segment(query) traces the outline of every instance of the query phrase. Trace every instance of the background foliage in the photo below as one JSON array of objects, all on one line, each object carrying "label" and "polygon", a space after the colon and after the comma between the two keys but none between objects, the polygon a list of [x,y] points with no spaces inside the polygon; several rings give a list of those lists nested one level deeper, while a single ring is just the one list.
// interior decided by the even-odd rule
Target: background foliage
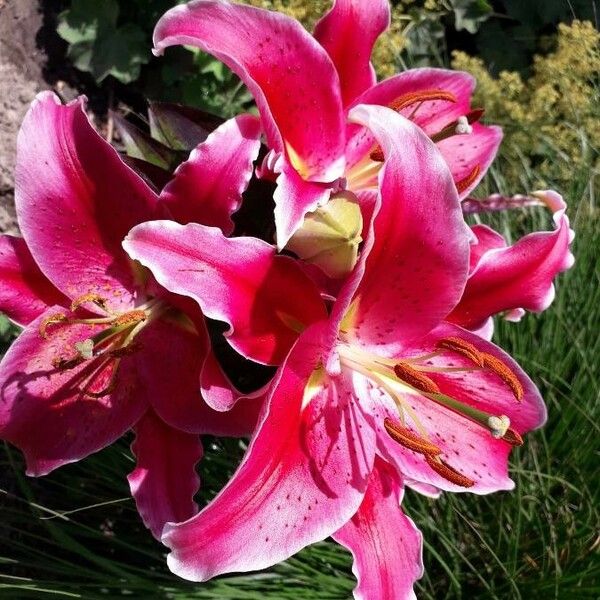
[{"label": "background foliage", "polygon": [[[490,121],[501,123],[507,134],[499,160],[478,192],[524,193],[541,186],[556,187],[567,197],[577,236],[575,243],[576,267],[560,278],[556,303],[543,315],[528,315],[520,325],[499,322],[495,340],[517,358],[542,388],[550,413],[548,425],[513,454],[512,471],[517,490],[485,497],[447,494],[435,502],[408,491],[403,506],[424,532],[426,575],[419,585],[421,599],[485,598],[572,599],[600,597],[598,456],[599,452],[600,324],[600,219],[595,192],[598,174],[600,83],[599,35],[593,23],[595,5],[591,0],[404,0],[394,3],[393,27],[375,51],[378,71],[383,77],[411,65],[453,65],[474,72],[479,83],[478,102],[485,107]],[[133,467],[128,438],[114,446],[38,481],[24,477],[21,455],[7,445],[1,446],[0,597],[25,599],[51,596],[93,599],[109,597],[199,599],[348,599],[354,584],[349,555],[330,541],[315,545],[268,572],[221,578],[203,585],[188,584],[167,573],[163,549],[143,528],[128,493],[125,476]],[[179,101],[226,116],[251,108],[251,97],[227,69],[202,53],[177,48],[159,60],[149,56],[151,28],[160,14],[175,3],[171,0],[73,0],[64,2],[55,26],[74,68],[89,74],[81,80],[118,111],[126,103],[142,113],[144,94],[154,100]],[[201,502],[207,502],[219,490],[243,454],[243,442],[206,440],[207,456],[202,462]],[[485,218],[508,237],[551,226],[549,216],[536,208]],[[310,27],[330,3],[323,0],[251,0],[252,4],[284,10]],[[16,333],[5,319],[0,320],[0,336],[5,349]]]}]

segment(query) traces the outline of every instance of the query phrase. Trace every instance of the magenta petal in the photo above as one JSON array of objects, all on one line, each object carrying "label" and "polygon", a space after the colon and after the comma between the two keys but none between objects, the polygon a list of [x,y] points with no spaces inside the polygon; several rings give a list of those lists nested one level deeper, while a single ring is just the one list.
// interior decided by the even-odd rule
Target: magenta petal
[{"label": "magenta petal", "polygon": [[477,328],[488,317],[502,311],[508,311],[521,308],[537,312],[544,310],[550,305],[554,297],[554,289],[553,280],[559,273],[571,267],[574,261],[570,248],[573,237],[568,218],[565,213],[566,205],[560,196],[554,192],[540,192],[555,211],[554,216],[555,230],[528,234],[511,246],[493,248],[483,254],[469,277],[462,299],[448,319],[467,328]]},{"label": "magenta petal", "polygon": [[165,187],[160,196],[160,200],[168,207],[174,220],[182,224],[193,222],[219,227],[228,235],[232,233],[234,226],[230,216],[238,210],[242,201],[242,196],[251,178],[254,161],[259,153],[261,128],[259,119],[250,115],[241,115],[224,123],[191,153],[188,159],[178,167],[171,182]]},{"label": "magenta petal", "polygon": [[12,320],[22,326],[27,325],[51,306],[58,304],[69,304],[68,300],[58,291],[42,273],[31,255],[24,239],[7,235],[2,235],[0,239],[0,311],[4,313]]},{"label": "magenta petal", "polygon": [[359,581],[353,596],[358,600],[412,600],[416,598],[413,589],[414,582],[422,576],[424,571],[422,557],[422,535],[411,520],[404,514],[400,506],[403,494],[402,482],[396,471],[380,458],[376,458],[375,464],[364,499],[359,509],[349,522],[333,535],[334,539],[352,552],[354,559],[353,571]]},{"label": "magenta petal", "polygon": [[325,203],[329,198],[331,191],[331,186],[304,180],[295,170],[286,165],[284,169],[277,179],[277,187],[274,193],[275,209],[274,213],[278,248],[283,249],[297,229],[302,225],[305,215],[309,212],[313,211],[320,205]]},{"label": "magenta petal", "polygon": [[362,500],[374,458],[374,438],[372,428],[351,398],[351,383],[345,380],[331,381],[318,389],[306,388],[324,350],[322,333],[326,323],[311,327],[300,339],[280,372],[266,412],[240,467],[220,494],[197,516],[182,524],[166,526],[162,541],[173,551],[168,557],[169,568],[176,574],[190,580],[203,581],[222,573],[254,570],[267,567],[287,558],[305,546],[325,538],[340,528],[357,510]]},{"label": "magenta petal", "polygon": [[241,354],[256,361],[269,364],[278,364],[296,341],[299,330],[325,317],[325,308],[315,285],[291,258],[276,255],[273,247],[260,240],[248,237],[226,238],[220,230],[196,224],[180,225],[170,221],[155,221],[133,228],[123,244],[129,255],[151,270],[159,283],[171,292],[190,297],[197,301],[206,317],[224,321],[230,325],[230,330],[225,334],[233,347]]},{"label": "magenta petal", "polygon": [[318,181],[331,181],[341,176],[344,168],[344,118],[339,89],[339,81],[335,68],[327,54],[314,38],[296,21],[282,14],[219,0],[197,0],[168,11],[159,21],[154,32],[155,53],[173,45],[184,44],[198,47],[220,59],[238,75],[254,95],[262,117],[269,146],[278,151],[287,153],[295,168],[306,179]]},{"label": "magenta petal", "polygon": [[476,243],[472,243],[470,247],[470,271],[473,271],[483,256],[490,250],[501,248],[505,248],[507,244],[503,236],[488,226],[479,224],[471,227],[471,231],[474,233]]},{"label": "magenta petal", "polygon": [[348,106],[362,93],[376,83],[376,76],[370,60],[373,47],[379,35],[388,28],[390,20],[390,9],[388,0],[335,0],[332,9],[315,25],[314,36],[325,49],[334,63],[340,79],[342,99],[344,106]]},{"label": "magenta petal", "polygon": [[150,410],[146,414],[135,427],[136,438],[132,445],[132,451],[136,458],[136,467],[127,477],[139,513],[144,523],[159,540],[165,523],[184,521],[197,513],[198,508],[193,498],[200,486],[200,480],[196,472],[196,465],[202,457],[202,446],[198,436],[184,433],[168,426]]},{"label": "magenta petal", "polygon": [[437,143],[438,147],[451,170],[454,180],[459,187],[459,196],[462,200],[475,188],[484,176],[495,157],[503,136],[501,128],[496,126],[486,126],[474,122],[472,133],[450,137]]},{"label": "magenta petal", "polygon": [[448,169],[436,147],[419,128],[388,108],[362,105],[351,111],[351,120],[367,126],[377,137],[387,159],[380,173],[380,207],[374,218],[374,236],[373,245],[366,259],[364,276],[357,291],[354,334],[359,342],[367,345],[376,344],[379,352],[394,352],[404,344],[419,338],[435,327],[452,309],[460,298],[467,278],[470,233],[464,222],[454,185]]},{"label": "magenta petal", "polygon": [[131,304],[135,282],[129,259],[121,248],[121,242],[131,227],[152,217],[157,198],[141,179],[123,162],[115,150],[95,132],[84,112],[84,98],[63,107],[54,93],[40,93],[26,116],[18,136],[15,198],[20,228],[35,260],[44,274],[67,296],[74,298],[90,293],[96,293],[108,299],[108,304],[114,308]]},{"label": "magenta petal", "polygon": [[27,327],[10,348],[0,364],[0,437],[19,447],[25,455],[28,475],[43,475],[64,464],[76,461],[112,443],[134,425],[146,410],[150,387],[137,376],[137,354],[123,357],[117,373],[115,388],[111,393],[99,398],[89,396],[85,391],[98,392],[106,388],[113,373],[111,364],[101,368],[102,359],[91,360],[69,370],[59,370],[51,363],[58,358],[70,359],[75,355],[73,344],[99,332],[100,326],[80,325],[56,326],[50,330],[48,339],[42,338],[39,328],[45,317],[64,311],[59,305],[44,313]]}]

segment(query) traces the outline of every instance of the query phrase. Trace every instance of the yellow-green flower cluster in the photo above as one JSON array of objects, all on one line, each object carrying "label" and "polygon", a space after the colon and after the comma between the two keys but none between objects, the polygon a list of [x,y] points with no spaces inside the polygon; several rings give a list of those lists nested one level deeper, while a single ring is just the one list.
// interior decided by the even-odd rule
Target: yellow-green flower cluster
[{"label": "yellow-green flower cluster", "polygon": [[490,121],[502,124],[505,132],[502,154],[509,159],[505,168],[516,172],[531,167],[535,169],[536,185],[544,186],[556,182],[568,182],[578,168],[590,165],[597,173],[600,167],[600,34],[590,22],[574,21],[571,25],[561,24],[558,31],[556,49],[547,55],[535,57],[531,77],[525,81],[518,73],[503,71],[496,79],[491,76],[480,59],[458,52],[453,54],[453,68],[470,71],[477,79],[476,101],[486,108],[486,114]]}]

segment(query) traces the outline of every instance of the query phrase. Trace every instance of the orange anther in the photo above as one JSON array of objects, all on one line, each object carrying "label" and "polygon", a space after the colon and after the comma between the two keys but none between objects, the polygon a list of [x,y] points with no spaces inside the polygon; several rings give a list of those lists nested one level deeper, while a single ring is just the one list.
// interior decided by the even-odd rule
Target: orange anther
[{"label": "orange anther", "polygon": [[93,293],[89,293],[81,296],[73,300],[69,309],[73,312],[77,310],[81,305],[88,303],[92,303],[100,307],[101,309],[106,310],[107,304],[107,300],[97,294]]},{"label": "orange anther", "polygon": [[507,442],[513,446],[521,446],[524,444],[524,440],[518,432],[512,428],[509,428],[505,434],[501,439]]},{"label": "orange anther", "polygon": [[513,371],[503,362],[501,360],[490,354],[482,353],[483,363],[484,367],[489,369],[496,373],[511,390],[519,403],[524,398],[524,389],[521,383]]},{"label": "orange anther", "polygon": [[69,320],[66,314],[62,313],[57,313],[47,317],[43,319],[39,326],[39,332],[42,337],[46,339],[48,336],[47,330],[50,325],[60,324],[67,323]]},{"label": "orange anther", "polygon": [[390,103],[389,107],[398,112],[416,103],[419,103],[427,101],[442,100],[450,102],[456,102],[457,100],[456,96],[450,92],[442,90],[426,90],[407,93],[400,96]]},{"label": "orange anther", "polygon": [[460,180],[455,183],[458,193],[462,193],[467,189],[475,182],[479,175],[481,171],[480,165],[476,165],[467,176]]},{"label": "orange anther", "polygon": [[431,394],[435,394],[440,392],[440,390],[436,383],[422,372],[415,369],[408,364],[403,362],[400,362],[394,366],[394,372],[399,379],[408,384],[419,391]]},{"label": "orange anther", "polygon": [[425,459],[427,463],[431,468],[445,479],[454,484],[462,487],[469,488],[473,486],[475,482],[458,471],[439,458],[425,455]]},{"label": "orange anther", "polygon": [[117,326],[138,323],[147,319],[147,313],[143,310],[134,310],[123,314],[116,318],[112,323]]},{"label": "orange anther", "polygon": [[404,447],[415,452],[426,455],[435,456],[441,454],[440,448],[416,434],[404,426],[395,423],[387,417],[384,421],[384,427],[392,439]]},{"label": "orange anther", "polygon": [[467,358],[477,365],[483,368],[483,359],[482,354],[478,351],[474,345],[458,337],[450,337],[439,340],[436,345],[436,348],[453,351]]}]

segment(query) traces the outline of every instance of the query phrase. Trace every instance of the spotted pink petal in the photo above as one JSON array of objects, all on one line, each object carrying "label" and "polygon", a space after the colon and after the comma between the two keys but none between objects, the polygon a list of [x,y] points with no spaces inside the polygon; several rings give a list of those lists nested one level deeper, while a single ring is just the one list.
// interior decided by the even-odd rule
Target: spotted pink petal
[{"label": "spotted pink petal", "polygon": [[166,525],[162,541],[173,551],[168,557],[169,568],[179,576],[195,581],[203,581],[222,573],[256,570],[267,567],[287,558],[307,545],[323,539],[335,532],[356,512],[362,500],[374,458],[374,438],[372,428],[352,399],[347,380],[324,382],[322,386],[305,390],[323,352],[323,329],[326,325],[322,323],[313,326],[302,335],[281,370],[267,409],[241,465],[228,484],[214,500],[194,518],[181,524]]},{"label": "spotted pink petal", "polygon": [[178,44],[192,45],[212,54],[230,67],[250,89],[257,103],[269,145],[272,149],[285,153],[304,179],[318,181],[332,181],[341,176],[344,168],[344,120],[337,73],[328,55],[318,43],[297,21],[282,14],[219,0],[197,0],[170,10],[159,20],[154,32],[155,52],[160,53],[167,47]]},{"label": "spotted pink petal", "polygon": [[196,224],[180,225],[170,221],[156,221],[140,225],[131,231],[123,244],[129,255],[151,270],[159,283],[171,292],[195,299],[207,317],[224,321],[231,326],[225,334],[232,346],[246,357],[262,363],[279,364],[295,341],[300,330],[325,316],[325,308],[315,285],[302,270],[288,257],[276,256],[274,247],[252,237],[226,238],[219,229]]},{"label": "spotted pink petal", "polygon": [[19,224],[30,251],[41,270],[59,290],[72,299],[93,292],[108,299],[108,304],[115,309],[132,305],[135,281],[128,257],[121,248],[121,242],[131,227],[152,217],[157,198],[141,179],[123,162],[115,150],[95,132],[84,112],[85,101],[83,97],[66,106],[61,105],[58,97],[47,91],[37,96],[25,118],[18,137],[15,194]]},{"label": "spotted pink petal", "polygon": [[549,306],[554,298],[554,288],[553,281],[557,274],[570,268],[575,261],[569,247],[574,237],[566,213],[566,204],[556,192],[548,191],[539,193],[554,211],[555,230],[531,233],[522,238],[511,246],[492,248],[483,254],[469,277],[464,294],[459,304],[449,316],[449,320],[468,328],[476,328],[488,317],[502,311],[508,311],[520,308],[537,312],[544,310]]},{"label": "spotted pink petal", "polygon": [[[102,367],[103,359],[98,358],[68,370],[60,370],[52,364],[58,358],[70,359],[75,356],[74,343],[83,340],[100,331],[100,326],[83,325],[57,326],[49,329],[49,339],[44,339],[40,333],[40,326],[46,317],[65,310],[57,305],[41,315],[28,326],[10,348],[0,364],[0,437],[19,447],[24,453],[27,463],[27,474],[34,476],[43,475],[62,465],[79,460],[115,441],[136,423],[147,408],[147,400],[152,392],[151,386],[137,375],[137,368],[145,362],[138,362],[138,354],[123,357],[116,378],[116,386],[113,392],[100,398],[90,396],[87,392],[99,392],[107,387],[113,372],[111,363]],[[160,372],[162,367],[159,354],[152,367]]]},{"label": "spotted pink petal", "polygon": [[[471,97],[475,84],[474,78],[467,73],[442,69],[426,68],[420,68],[409,70],[383,81],[367,90],[355,100],[354,105],[369,104],[388,106],[403,95],[432,90],[451,92],[458,101],[436,100],[423,102],[415,112],[416,103],[402,110],[401,114],[421,127],[429,136],[437,133],[447,125],[469,111]],[[369,131],[361,128],[352,123],[348,128],[347,156],[348,164],[353,164],[365,156],[373,147],[375,139]]]},{"label": "spotted pink petal", "polygon": [[318,206],[327,202],[331,193],[331,186],[319,183],[304,180],[294,169],[287,164],[277,179],[277,187],[274,193],[275,208],[274,213],[278,248],[283,249],[294,233],[302,224],[307,213],[315,210]]},{"label": "spotted pink petal", "polygon": [[350,119],[369,128],[377,137],[387,159],[380,174],[380,207],[374,219],[373,245],[366,258],[364,275],[357,289],[352,334],[360,344],[377,345],[378,354],[394,354],[400,348],[430,331],[449,313],[459,300],[467,277],[469,249],[469,233],[463,219],[455,188],[447,167],[435,146],[419,128],[390,109],[377,106],[360,106],[351,110]]},{"label": "spotted pink petal", "polygon": [[370,60],[373,47],[377,38],[389,27],[390,17],[390,9],[388,0],[335,0],[332,8],[317,24],[314,31],[314,36],[325,49],[334,63],[340,79],[342,99],[344,106],[348,106],[362,93],[376,83],[376,76]]},{"label": "spotted pink petal", "polygon": [[188,434],[177,430],[166,424],[150,409],[135,426],[135,440],[132,445],[132,451],[136,459],[136,467],[128,476],[128,482],[138,510],[144,523],[159,540],[165,523],[183,521],[192,517],[199,510],[193,498],[200,486],[200,480],[196,472],[196,465],[202,457],[202,446],[197,435]]},{"label": "spotted pink petal", "polygon": [[[403,400],[417,416],[430,441],[442,450],[441,459],[475,482],[474,487],[466,488],[451,483],[434,472],[426,463],[422,455],[407,449],[392,440],[382,426],[379,435],[379,441],[388,459],[393,460],[405,478],[432,485],[444,491],[468,491],[480,494],[512,489],[515,483],[508,477],[508,459],[512,446],[503,440],[495,439],[487,428],[416,393],[400,392]],[[458,337],[473,345],[478,351],[490,354],[503,362],[514,374],[522,386],[525,394],[519,402],[509,387],[497,374],[488,369],[463,372],[426,372],[443,393],[463,403],[495,416],[507,415],[513,429],[522,434],[542,426],[546,419],[546,410],[538,389],[516,362],[496,346],[472,333],[452,325],[445,324],[439,327],[406,354],[404,358],[415,357],[434,351],[438,340],[450,337]],[[376,406],[376,420],[380,425],[387,416],[398,422],[398,410],[388,397],[364,383],[362,395],[369,394]],[[447,367],[473,369],[474,363],[456,352],[444,351],[441,355],[425,361],[424,366],[443,368]],[[409,412],[405,410],[406,425],[422,436]]]},{"label": "spotted pink petal", "polygon": [[466,198],[478,184],[485,175],[496,155],[503,136],[502,129],[497,126],[485,126],[479,123],[472,123],[473,132],[469,134],[456,135],[441,141],[437,145],[450,168],[453,178],[457,185],[460,199]]},{"label": "spotted pink petal", "polygon": [[241,115],[224,123],[192,151],[187,161],[183,162],[175,172],[174,177],[161,193],[160,199],[169,209],[174,220],[182,224],[197,222],[207,225],[220,227],[227,236],[232,233],[234,226],[230,216],[240,208],[242,196],[251,178],[254,163],[259,153],[261,128],[259,119],[251,115]]},{"label": "spotted pink petal", "polygon": [[58,304],[69,304],[68,300],[58,291],[42,273],[31,255],[24,239],[3,234],[0,238],[0,311],[4,313],[17,324],[24,326],[30,323],[51,306]]},{"label": "spotted pink petal", "polygon": [[422,535],[411,520],[405,515],[400,507],[403,493],[402,481],[396,471],[380,458],[376,458],[374,467],[364,499],[359,509],[349,522],[333,535],[334,539],[352,552],[354,559],[353,571],[358,580],[358,585],[354,591],[354,597],[358,600],[411,600],[416,599],[413,589],[414,582],[422,576],[424,571],[422,557]]}]

